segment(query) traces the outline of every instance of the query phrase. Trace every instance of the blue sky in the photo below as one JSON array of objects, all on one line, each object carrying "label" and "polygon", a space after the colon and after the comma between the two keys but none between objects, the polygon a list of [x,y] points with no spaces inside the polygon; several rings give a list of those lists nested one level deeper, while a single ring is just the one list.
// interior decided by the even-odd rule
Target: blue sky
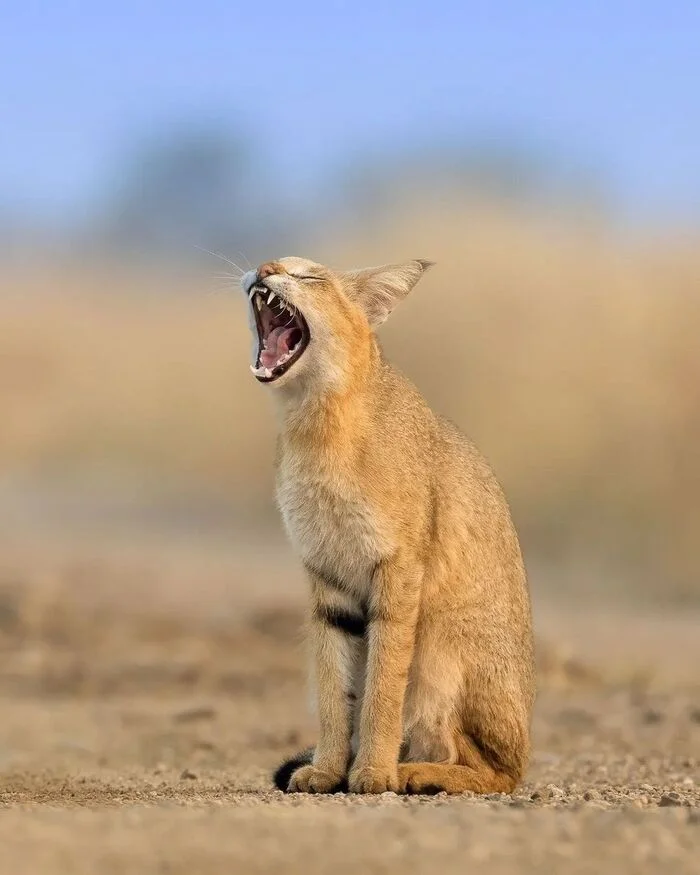
[{"label": "blue sky", "polygon": [[185,120],[228,124],[245,136],[268,178],[284,179],[291,188],[315,183],[336,166],[367,151],[501,130],[571,155],[601,172],[621,210],[647,216],[700,216],[700,2],[610,0],[606,2],[449,2],[413,0],[236,3],[211,0],[101,3],[4,0],[0,28],[0,202],[50,216],[74,215],[97,200],[130,139]]}]

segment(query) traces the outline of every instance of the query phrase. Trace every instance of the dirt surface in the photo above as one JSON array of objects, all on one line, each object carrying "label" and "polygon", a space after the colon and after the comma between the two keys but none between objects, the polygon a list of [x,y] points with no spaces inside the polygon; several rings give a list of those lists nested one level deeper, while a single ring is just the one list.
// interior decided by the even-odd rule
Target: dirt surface
[{"label": "dirt surface", "polygon": [[0,871],[16,874],[190,872],[460,872],[473,863],[492,872],[661,872],[697,872],[700,847],[700,624],[698,615],[605,606],[563,606],[543,597],[535,600],[539,645],[540,691],[534,722],[534,754],[527,780],[512,796],[358,797],[285,795],[271,789],[269,773],[281,759],[314,741],[314,723],[308,712],[299,624],[303,584],[285,548],[245,538],[233,549],[207,544],[198,551],[175,537],[170,543],[108,549],[94,538],[90,556],[45,541],[40,560],[27,542],[6,540],[0,572]]}]

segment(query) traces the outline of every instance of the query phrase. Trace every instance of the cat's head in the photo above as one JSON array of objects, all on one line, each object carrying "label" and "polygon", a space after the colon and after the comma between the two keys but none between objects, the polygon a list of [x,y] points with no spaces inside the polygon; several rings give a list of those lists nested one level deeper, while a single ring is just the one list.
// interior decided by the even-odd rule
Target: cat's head
[{"label": "cat's head", "polygon": [[404,298],[432,263],[420,260],[348,272],[338,272],[303,258],[288,257],[266,263],[242,276],[241,285],[248,300],[249,322],[253,338],[252,371],[258,381],[278,387],[300,384],[321,386],[341,384],[371,346],[373,330],[384,321],[397,303]]}]

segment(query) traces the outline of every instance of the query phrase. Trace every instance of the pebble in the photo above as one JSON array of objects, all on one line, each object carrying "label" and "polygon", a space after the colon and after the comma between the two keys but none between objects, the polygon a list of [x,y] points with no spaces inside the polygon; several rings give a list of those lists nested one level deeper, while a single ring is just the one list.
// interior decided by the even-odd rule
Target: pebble
[{"label": "pebble", "polygon": [[659,807],[675,807],[683,805],[683,799],[680,794],[674,792],[670,792],[662,795],[659,801]]},{"label": "pebble", "polygon": [[555,785],[549,784],[544,787],[535,791],[531,796],[532,801],[542,801],[556,799],[561,799],[564,795],[563,790]]}]

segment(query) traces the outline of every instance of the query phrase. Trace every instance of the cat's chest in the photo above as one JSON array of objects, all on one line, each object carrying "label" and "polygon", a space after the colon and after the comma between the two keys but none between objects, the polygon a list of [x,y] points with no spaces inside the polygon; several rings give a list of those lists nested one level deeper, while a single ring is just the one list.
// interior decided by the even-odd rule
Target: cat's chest
[{"label": "cat's chest", "polygon": [[359,587],[386,551],[385,539],[382,534],[379,515],[357,483],[350,478],[339,475],[327,476],[321,467],[296,465],[277,469],[277,497],[285,525],[295,548],[305,562],[320,570],[326,569],[344,575],[348,583],[356,583]]}]

